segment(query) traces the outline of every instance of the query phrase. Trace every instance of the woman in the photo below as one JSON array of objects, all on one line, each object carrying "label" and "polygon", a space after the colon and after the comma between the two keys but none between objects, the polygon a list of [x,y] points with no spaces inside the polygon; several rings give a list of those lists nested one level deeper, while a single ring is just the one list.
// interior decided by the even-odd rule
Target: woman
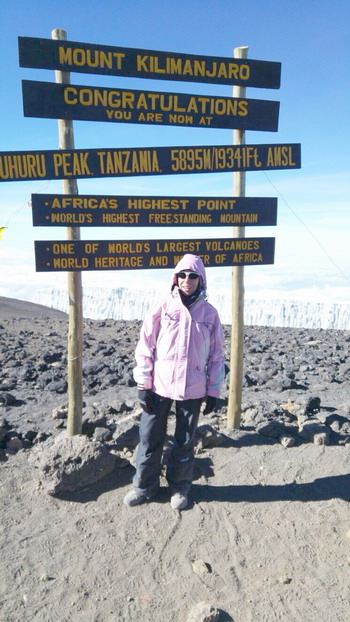
[{"label": "woman", "polygon": [[161,462],[167,427],[167,421],[171,406],[175,400],[176,422],[173,447],[170,454],[166,475],[171,493],[171,505],[174,509],[181,510],[188,506],[188,493],[193,479],[194,441],[202,402],[206,398],[205,415],[214,409],[224,376],[223,333],[217,310],[206,300],[206,277],[204,265],[200,257],[187,253],[177,264],[173,277],[170,295],[153,309],[144,320],[135,353],[137,365],[133,373],[138,386],[140,403],[143,409],[140,424],[140,439],[136,460],[136,473],[133,480],[133,488],[124,498],[124,503],[129,506],[137,505],[155,496],[158,492]]}]

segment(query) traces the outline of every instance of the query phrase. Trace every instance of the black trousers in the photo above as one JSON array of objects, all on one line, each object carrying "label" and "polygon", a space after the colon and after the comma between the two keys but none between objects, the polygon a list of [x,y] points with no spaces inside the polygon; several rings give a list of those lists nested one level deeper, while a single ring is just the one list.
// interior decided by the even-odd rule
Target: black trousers
[{"label": "black trousers", "polygon": [[[153,497],[158,491],[163,449],[166,437],[168,417],[173,400],[152,393],[152,413],[142,412],[140,426],[140,442],[137,450],[136,463],[136,473],[133,480],[133,485],[136,491],[141,492],[149,498]],[[203,398],[175,401],[176,421],[173,447],[170,452],[166,475],[172,493],[177,492],[187,493],[190,488],[193,478],[194,450],[194,440]]]}]

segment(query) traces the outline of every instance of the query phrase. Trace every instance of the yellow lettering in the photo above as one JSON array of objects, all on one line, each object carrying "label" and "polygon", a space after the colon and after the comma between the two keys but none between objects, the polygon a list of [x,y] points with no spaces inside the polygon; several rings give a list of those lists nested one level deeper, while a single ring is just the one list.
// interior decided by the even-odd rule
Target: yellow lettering
[{"label": "yellow lettering", "polygon": [[149,264],[151,266],[161,266],[163,267],[168,265],[168,257],[164,255],[160,256],[156,255],[158,256],[152,257],[150,257]]},{"label": "yellow lettering", "polygon": [[270,166],[280,166],[281,164],[281,147],[279,146],[273,146],[268,148],[267,159],[267,165]]},{"label": "yellow lettering", "polygon": [[273,146],[268,148],[267,157],[267,165],[270,166],[279,167],[288,166],[292,167],[296,165],[292,158],[292,147],[287,145],[282,146],[278,145],[279,146]]},{"label": "yellow lettering", "polygon": [[113,55],[114,58],[116,62],[116,68],[120,70],[122,67],[122,62],[125,57],[125,53],[118,52],[114,52]]},{"label": "yellow lettering", "polygon": [[73,175],[77,175],[81,176],[85,175],[89,175],[91,174],[87,161],[88,156],[88,152],[83,153],[77,152],[79,153],[73,152]]},{"label": "yellow lettering", "polygon": [[240,100],[239,103],[238,107],[239,109],[238,115],[241,116],[247,116],[248,114],[248,102],[244,100]]},{"label": "yellow lettering", "polygon": [[148,68],[146,64],[148,57],[149,56],[142,56],[138,54],[137,53],[136,60],[136,67],[138,72],[143,72],[141,71],[147,72],[149,71]]},{"label": "yellow lettering", "polygon": [[80,261],[78,258],[66,257],[59,258],[53,258],[53,267],[58,269],[69,270],[77,270],[85,268],[88,268],[89,262],[88,258],[82,258]]},{"label": "yellow lettering", "polygon": [[0,155],[0,179],[6,180],[25,179],[44,177],[46,176],[46,171],[45,154],[19,154],[15,155],[9,154],[11,155]]},{"label": "yellow lettering", "polygon": [[74,254],[74,245],[73,243],[65,242],[59,243],[61,242],[58,242],[53,244],[52,249],[53,254]]},{"label": "yellow lettering", "polygon": [[211,125],[212,117],[202,116],[199,121],[199,125],[203,125],[207,126]]},{"label": "yellow lettering", "polygon": [[62,64],[66,64],[71,65],[72,63],[72,49],[70,48],[65,49],[65,48],[60,46],[59,49],[59,63]]}]

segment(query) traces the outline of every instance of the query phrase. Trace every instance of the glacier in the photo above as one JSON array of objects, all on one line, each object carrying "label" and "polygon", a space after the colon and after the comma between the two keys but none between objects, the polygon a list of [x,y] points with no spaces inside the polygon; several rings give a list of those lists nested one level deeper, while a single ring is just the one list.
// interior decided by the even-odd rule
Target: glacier
[{"label": "glacier", "polygon": [[[244,319],[245,325],[259,326],[346,330],[350,329],[350,304],[344,303],[309,302],[246,297],[244,303]],[[83,318],[98,319],[133,320],[143,320],[146,314],[159,299],[162,295],[160,291],[155,289],[138,289],[123,287],[113,289],[93,287],[84,287],[83,294]],[[52,289],[38,290],[33,297],[32,302],[63,311],[68,313],[68,293],[65,289]],[[231,296],[213,292],[208,301],[218,309],[222,324],[231,325]]]}]

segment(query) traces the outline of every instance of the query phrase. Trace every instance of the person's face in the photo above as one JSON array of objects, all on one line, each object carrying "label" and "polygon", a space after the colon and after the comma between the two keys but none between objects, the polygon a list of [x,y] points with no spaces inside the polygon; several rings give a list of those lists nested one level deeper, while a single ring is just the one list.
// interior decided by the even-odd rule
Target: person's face
[{"label": "person's face", "polygon": [[[178,287],[184,294],[188,295],[192,295],[197,289],[199,282],[199,276],[191,270],[185,270],[178,273]],[[196,274],[196,278],[190,278],[189,274],[192,276]]]}]

